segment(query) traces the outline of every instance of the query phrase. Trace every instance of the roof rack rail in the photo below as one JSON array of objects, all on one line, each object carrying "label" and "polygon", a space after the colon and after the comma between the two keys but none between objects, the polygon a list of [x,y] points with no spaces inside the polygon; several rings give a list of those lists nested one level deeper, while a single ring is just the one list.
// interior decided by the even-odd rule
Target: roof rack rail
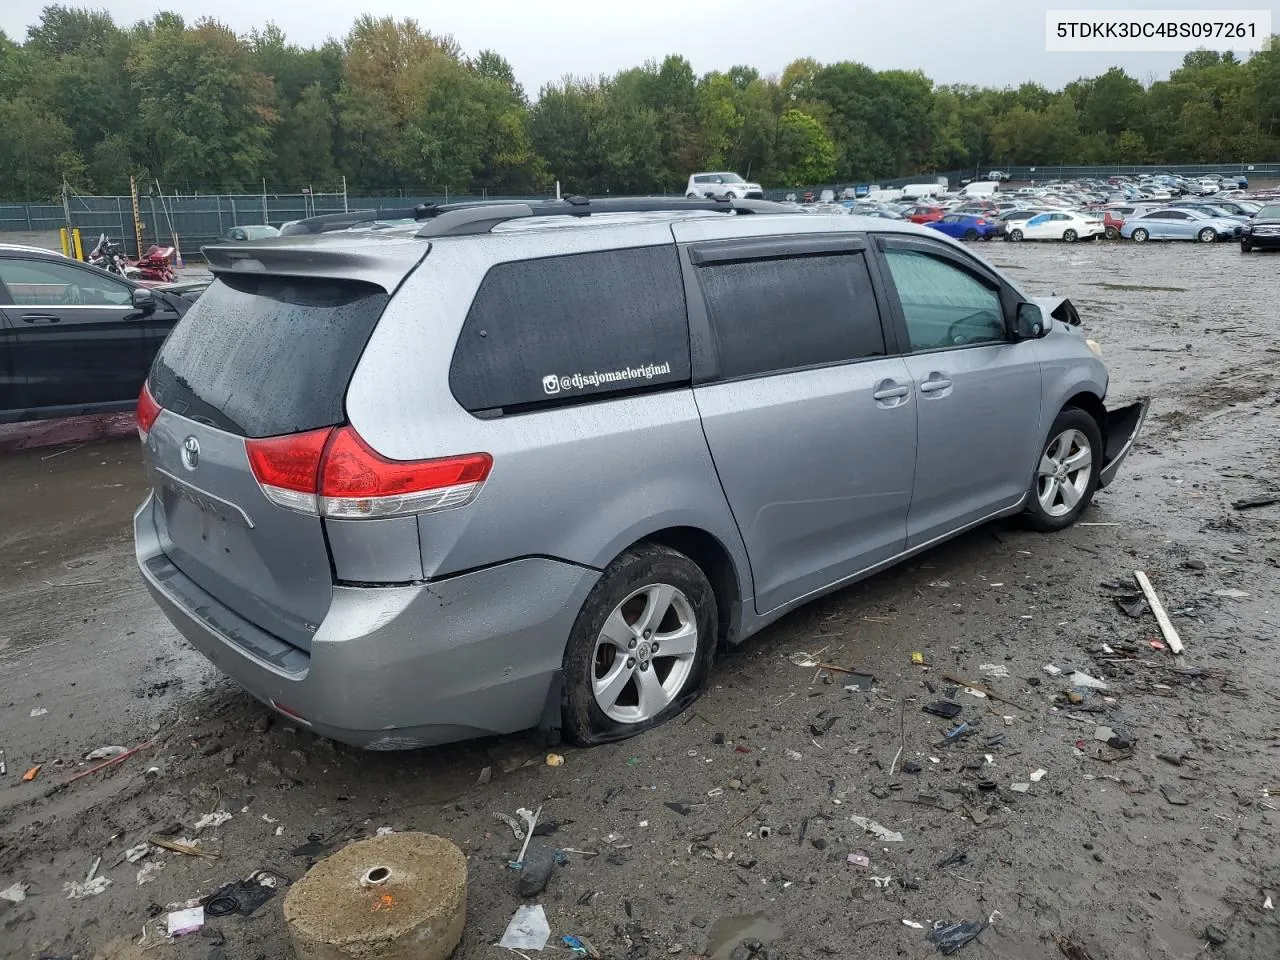
[{"label": "roof rack rail", "polygon": [[774,202],[759,200],[695,199],[646,197],[590,199],[582,196],[570,196],[563,199],[537,202],[510,202],[453,204],[434,207],[421,218],[429,221],[417,231],[417,237],[430,238],[488,233],[497,225],[512,220],[532,217],[555,216],[583,217],[608,213],[677,212],[707,211],[730,214],[777,213],[802,213],[798,208]]},{"label": "roof rack rail", "polygon": [[414,206],[355,210],[314,216],[291,223],[281,229],[281,236],[314,234],[347,229],[353,227],[383,221],[412,220],[425,220],[444,212],[466,209],[477,206],[491,207],[520,202],[516,201],[495,201],[480,200],[456,202],[447,204],[419,204]]}]

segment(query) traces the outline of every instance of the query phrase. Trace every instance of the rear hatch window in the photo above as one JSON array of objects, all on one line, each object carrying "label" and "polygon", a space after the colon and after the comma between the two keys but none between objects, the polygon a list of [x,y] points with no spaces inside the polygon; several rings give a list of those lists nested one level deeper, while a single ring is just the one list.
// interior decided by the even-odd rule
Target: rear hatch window
[{"label": "rear hatch window", "polygon": [[380,287],[360,281],[266,276],[219,276],[176,327],[158,354],[148,382],[159,405],[200,423],[250,438],[296,433],[344,422],[344,395],[359,358],[390,296]]}]

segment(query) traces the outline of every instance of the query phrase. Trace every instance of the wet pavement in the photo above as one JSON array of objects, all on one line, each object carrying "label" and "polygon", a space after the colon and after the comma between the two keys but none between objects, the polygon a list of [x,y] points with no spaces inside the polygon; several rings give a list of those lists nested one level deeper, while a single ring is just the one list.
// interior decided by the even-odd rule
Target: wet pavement
[{"label": "wet pavement", "polygon": [[[315,856],[383,827],[432,831],[453,839],[469,857],[470,889],[461,958],[510,955],[494,946],[518,904],[515,835],[492,814],[539,806],[554,831],[533,841],[566,852],[539,901],[553,930],[547,953],[566,957],[562,935],[585,937],[607,958],[936,956],[927,934],[935,922],[979,921],[987,926],[956,955],[1010,959],[1280,957],[1280,925],[1264,900],[1280,901],[1280,650],[1280,506],[1235,511],[1231,502],[1280,487],[1280,319],[1280,256],[1241,255],[1234,246],[982,244],[976,248],[1034,293],[1070,295],[1112,370],[1112,405],[1149,393],[1153,416],[1119,479],[1071,531],[1039,536],[1007,523],[986,527],[799,611],[718,661],[709,691],[684,716],[637,740],[586,750],[558,748],[566,763],[552,768],[531,735],[400,754],[366,754],[321,740],[272,718],[186,648],[150,602],[133,569],[128,521],[143,492],[135,439],[77,439],[6,452],[0,463],[0,741],[9,770],[0,780],[0,888],[29,883],[23,904],[0,901],[0,957],[90,957],[115,937],[137,939],[156,906],[203,895],[266,866],[296,880]],[[205,930],[142,955],[239,960],[290,955],[277,895],[249,917],[209,918]],[[1132,591],[1135,569],[1147,570],[1187,647],[1182,658],[1152,647],[1161,632],[1148,612],[1131,619],[1112,598]],[[199,842],[216,860],[155,851],[136,864],[123,859],[128,848],[155,834]],[[96,746],[156,743],[112,768],[64,786]],[[99,895],[68,901],[63,884],[84,878],[97,857],[111,884]],[[876,677],[871,691],[847,690],[844,673],[804,666],[806,655]],[[921,709],[940,700],[961,706],[954,722]],[[977,698],[947,675],[984,686],[1006,699]],[[1073,668],[1107,684],[1096,691],[1066,681]],[[850,817],[868,818],[903,840],[881,840]],[[231,820],[196,830],[200,817],[222,810]],[[37,779],[22,784],[22,772],[42,762]],[[960,721],[972,732],[946,738]]]}]

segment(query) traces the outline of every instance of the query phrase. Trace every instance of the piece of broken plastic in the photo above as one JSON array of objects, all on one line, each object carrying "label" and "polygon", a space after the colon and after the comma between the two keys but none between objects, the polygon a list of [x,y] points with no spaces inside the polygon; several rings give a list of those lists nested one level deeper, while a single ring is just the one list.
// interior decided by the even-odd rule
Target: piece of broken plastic
[{"label": "piece of broken plastic", "polygon": [[1108,689],[1106,682],[1079,671],[1074,671],[1066,678],[1068,683],[1073,687],[1078,688],[1082,688],[1104,690]]},{"label": "piece of broken plastic", "polygon": [[83,882],[73,881],[65,883],[63,888],[67,895],[67,899],[80,899],[101,894],[112,882],[109,877],[99,876]]},{"label": "piece of broken plastic", "polygon": [[26,892],[28,885],[24,883],[18,882],[5,889],[0,891],[0,900],[4,900],[11,903],[22,903],[26,898]]},{"label": "piece of broken plastic", "polygon": [[868,868],[871,862],[869,856],[864,853],[857,852],[855,853],[849,853],[846,858],[846,863],[853,867]]},{"label": "piece of broken plastic", "polygon": [[928,939],[936,944],[940,952],[946,956],[956,952],[977,937],[986,926],[982,921],[970,921],[952,922],[938,921],[928,934]]},{"label": "piece of broken plastic", "polygon": [[541,951],[550,938],[550,928],[542,905],[521,905],[516,911],[505,931],[499,944],[503,948]]},{"label": "piece of broken plastic", "polygon": [[904,838],[900,832],[892,831],[875,821],[868,818],[856,815],[851,815],[850,820],[866,831],[873,834],[883,842],[902,842]]},{"label": "piece of broken plastic", "polygon": [[127,752],[127,748],[123,746],[110,745],[97,748],[89,753],[83,758],[87,761],[109,759],[120,755]]},{"label": "piece of broken plastic", "polygon": [[193,826],[193,830],[200,830],[209,827],[219,827],[232,819],[232,814],[222,811],[205,814]]},{"label": "piece of broken plastic", "polygon": [[176,937],[198,931],[204,925],[204,908],[199,906],[168,913],[167,920],[167,934],[171,937]]}]

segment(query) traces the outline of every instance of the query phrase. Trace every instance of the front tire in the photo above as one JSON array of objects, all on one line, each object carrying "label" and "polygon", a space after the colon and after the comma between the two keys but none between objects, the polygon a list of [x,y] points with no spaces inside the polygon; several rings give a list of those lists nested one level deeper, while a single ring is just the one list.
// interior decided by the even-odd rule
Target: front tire
[{"label": "front tire", "polygon": [[1132,231],[1131,238],[1134,242],[1141,243],[1146,242],[1149,238],[1149,233],[1145,229],[1139,228]]},{"label": "front tire", "polygon": [[1212,243],[1216,241],[1217,237],[1216,231],[1212,228],[1206,227],[1199,232],[1197,236],[1198,240],[1203,243]]},{"label": "front tire", "polygon": [[1246,241],[1242,241],[1240,247],[1242,253],[1250,253],[1254,247],[1250,243]]},{"label": "front tire", "polygon": [[1073,229],[1068,229],[1064,231],[1063,240],[1068,243],[1074,243],[1078,238],[1077,232]]},{"label": "front tire", "polygon": [[1015,242],[1021,242],[1024,238],[1023,230],[1015,229],[1009,235],[1011,240]]},{"label": "front tire", "polygon": [[1025,516],[1028,526],[1043,533],[1065,529],[1075,523],[1088,505],[1097,490],[1104,451],[1100,429],[1096,420],[1086,411],[1073,407],[1066,407],[1058,415],[1051,428],[1032,476]]},{"label": "front tire", "polygon": [[725,195],[726,199],[733,200],[737,199],[737,195],[732,191],[728,191]]},{"label": "front tire", "polygon": [[1121,236],[1119,229],[1112,226],[1105,227],[1105,233],[1106,239],[1113,241],[1119,240]]},{"label": "front tire", "polygon": [[563,720],[566,731],[578,744],[589,745],[627,738],[652,728],[681,712],[699,693],[709,672],[717,641],[718,610],[714,592],[704,572],[687,556],[659,544],[642,544],[628,549],[606,569],[585,601],[572,629],[563,662],[564,683]]}]

